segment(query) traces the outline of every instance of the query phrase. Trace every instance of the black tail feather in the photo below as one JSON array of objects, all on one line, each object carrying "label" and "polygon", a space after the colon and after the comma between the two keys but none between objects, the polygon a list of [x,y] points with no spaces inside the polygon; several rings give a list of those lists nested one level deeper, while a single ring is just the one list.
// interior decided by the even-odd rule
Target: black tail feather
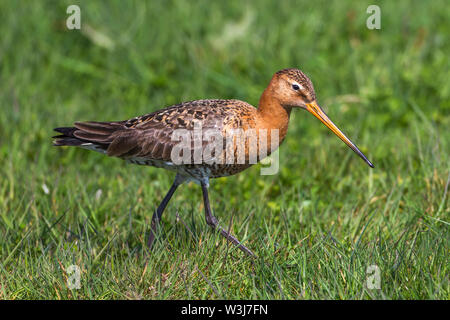
[{"label": "black tail feather", "polygon": [[54,141],[53,146],[82,146],[87,144],[91,144],[105,151],[113,140],[114,133],[119,130],[123,130],[124,128],[123,124],[119,122],[76,122],[74,127],[61,127],[53,129],[61,135],[53,136]]},{"label": "black tail feather", "polygon": [[73,136],[73,132],[77,129],[74,127],[60,127],[58,128],[54,128],[54,131],[61,133],[66,136]]},{"label": "black tail feather", "polygon": [[76,138],[72,138],[64,136],[59,136],[62,138],[56,138],[53,142],[53,146],[80,146],[86,142],[84,142]]},{"label": "black tail feather", "polygon": [[73,134],[76,129],[75,127],[58,127],[60,128],[56,128],[53,130],[62,134],[51,137],[54,139],[53,144],[55,146],[79,146],[85,142],[81,140],[76,138]]}]

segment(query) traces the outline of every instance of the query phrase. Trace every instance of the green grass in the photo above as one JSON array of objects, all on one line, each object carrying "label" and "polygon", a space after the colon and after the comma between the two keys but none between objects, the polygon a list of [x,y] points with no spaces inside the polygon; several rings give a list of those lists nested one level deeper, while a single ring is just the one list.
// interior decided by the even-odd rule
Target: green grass
[{"label": "green grass", "polygon": [[[256,2],[176,1],[127,2],[123,1],[75,1],[81,8],[83,32],[65,30],[66,7],[74,2],[0,0],[0,299],[382,299],[449,299],[449,228],[450,128],[449,8],[447,1],[376,1],[382,9],[381,31],[366,29],[367,7],[375,1],[261,1]],[[310,114],[296,109],[285,144],[280,148],[280,172],[273,176],[261,176],[258,165],[234,177],[212,181],[210,197],[215,214],[224,226],[231,222],[232,232],[260,257],[254,263],[208,228],[204,220],[200,188],[192,183],[178,189],[163,217],[161,239],[150,254],[145,251],[145,241],[152,213],[172,183],[173,174],[159,169],[135,166],[86,150],[51,147],[52,127],[69,125],[75,120],[122,120],[182,101],[204,98],[237,98],[256,105],[273,72],[286,67],[299,67],[312,78],[320,102],[333,120],[357,143],[375,165],[375,170],[368,167]],[[81,289],[71,291],[67,286],[69,265],[81,267]],[[381,290],[367,289],[368,266],[379,267]],[[92,29],[110,39],[106,43],[93,36]]]}]

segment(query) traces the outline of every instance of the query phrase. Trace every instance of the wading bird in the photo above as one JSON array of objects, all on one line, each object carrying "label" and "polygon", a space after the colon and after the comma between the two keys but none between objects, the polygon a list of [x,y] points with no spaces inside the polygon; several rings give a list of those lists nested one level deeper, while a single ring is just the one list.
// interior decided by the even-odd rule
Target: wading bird
[{"label": "wading bird", "polygon": [[[229,232],[220,226],[217,219],[213,216],[208,195],[209,179],[237,174],[250,166],[251,148],[250,143],[244,142],[244,162],[238,162],[236,157],[230,161],[224,161],[226,154],[236,154],[237,145],[229,149],[221,143],[219,151],[216,144],[212,158],[216,160],[206,159],[188,162],[174,161],[174,150],[180,142],[172,136],[178,130],[193,131],[196,124],[203,129],[214,129],[224,137],[233,129],[253,130],[258,138],[262,138],[260,132],[266,131],[268,150],[262,157],[257,156],[257,162],[278,148],[286,136],[291,110],[295,108],[304,108],[316,117],[345,143],[371,167],[372,163],[365,156],[338,128],[328,117],[316,101],[316,95],[311,81],[301,70],[291,68],[276,72],[261,96],[258,108],[239,100],[197,100],[174,105],[145,115],[122,121],[102,122],[75,122],[73,127],[54,128],[60,135],[54,137],[54,146],[75,146],[100,152],[110,156],[121,158],[131,163],[165,168],[176,172],[175,180],[168,192],[154,213],[148,243],[150,249],[154,241],[158,225],[164,210],[178,186],[187,181],[194,181],[202,187],[206,223],[214,229],[218,229],[223,236],[251,257],[255,255]],[[202,140],[198,148],[204,150],[211,146],[213,140],[220,141],[220,139]],[[196,152],[196,146],[189,150],[192,154]],[[257,138],[257,147],[263,146]]]}]

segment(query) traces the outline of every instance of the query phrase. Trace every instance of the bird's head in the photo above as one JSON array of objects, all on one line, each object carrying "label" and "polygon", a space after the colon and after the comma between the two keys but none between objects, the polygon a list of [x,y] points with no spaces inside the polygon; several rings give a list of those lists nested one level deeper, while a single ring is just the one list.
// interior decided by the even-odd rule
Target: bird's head
[{"label": "bird's head", "polygon": [[283,107],[287,108],[298,107],[306,109],[308,104],[313,102],[316,100],[316,96],[312,82],[303,72],[297,69],[292,68],[290,69],[284,69],[275,73],[270,84],[271,93]]},{"label": "bird's head", "polygon": [[281,70],[275,73],[269,86],[269,93],[273,98],[277,100],[280,105],[285,108],[302,108],[310,112],[334,133],[367,163],[371,168],[375,167],[350,139],[345,136],[340,130],[328,117],[316,101],[316,96],[312,82],[303,72],[298,69],[292,68]]}]

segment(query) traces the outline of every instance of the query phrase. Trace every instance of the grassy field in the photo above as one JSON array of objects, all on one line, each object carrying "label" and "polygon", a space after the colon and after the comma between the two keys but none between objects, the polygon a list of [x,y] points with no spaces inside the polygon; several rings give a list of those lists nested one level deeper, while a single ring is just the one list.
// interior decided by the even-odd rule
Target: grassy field
[{"label": "grassy field", "polygon": [[[450,109],[449,26],[450,8],[447,1],[197,1],[190,4],[186,1],[22,1],[0,0],[0,299],[449,299],[449,249]],[[172,183],[174,175],[159,169],[135,166],[85,150],[52,147],[52,128],[70,125],[76,120],[121,120],[144,114],[178,102],[203,98],[237,98],[255,105],[274,72],[287,67],[298,67],[311,77],[319,100],[330,117],[361,149],[375,165],[375,170],[368,167],[309,113],[295,109],[287,138],[280,150],[280,172],[274,176],[261,176],[259,164],[235,177],[213,180],[209,189],[214,213],[225,226],[231,222],[231,231],[259,256],[254,262],[215,233],[205,224],[200,187],[192,183],[178,189],[163,217],[161,239],[150,254],[144,249],[152,213]],[[80,5],[82,30],[66,30],[67,6],[74,3]],[[375,2],[381,7],[381,30],[366,29],[367,7]],[[73,277],[69,265],[80,267],[80,289],[68,289]],[[380,289],[366,286],[379,273]]]}]

